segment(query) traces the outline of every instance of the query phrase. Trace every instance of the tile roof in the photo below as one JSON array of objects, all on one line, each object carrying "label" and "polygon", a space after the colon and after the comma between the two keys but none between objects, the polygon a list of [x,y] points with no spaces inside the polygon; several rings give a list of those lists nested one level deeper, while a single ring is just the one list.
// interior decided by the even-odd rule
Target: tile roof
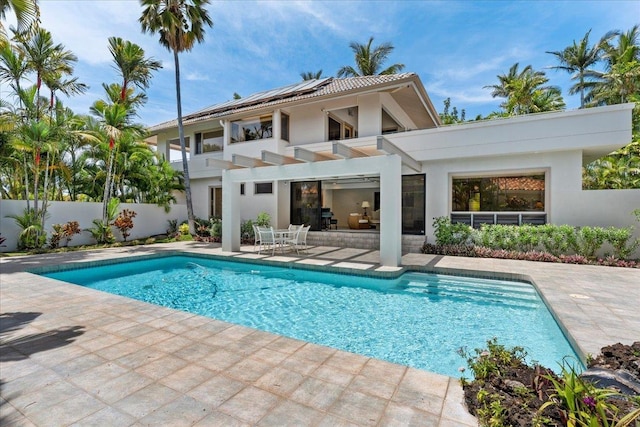
[{"label": "tile roof", "polygon": [[[364,76],[347,78],[327,78],[310,80],[266,91],[258,92],[242,98],[214,105],[184,116],[182,121],[185,125],[237,113],[254,110],[265,107],[289,103],[297,101],[350,92],[409,79],[415,77],[416,73],[402,73],[389,75]],[[152,132],[177,127],[177,119],[151,126],[148,130]]]}]

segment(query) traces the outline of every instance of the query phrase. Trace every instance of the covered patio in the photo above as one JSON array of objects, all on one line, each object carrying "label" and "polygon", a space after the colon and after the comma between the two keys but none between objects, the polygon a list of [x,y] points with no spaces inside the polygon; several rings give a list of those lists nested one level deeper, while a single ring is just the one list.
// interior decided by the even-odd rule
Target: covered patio
[{"label": "covered patio", "polygon": [[[241,184],[249,182],[275,181],[284,186],[297,181],[308,181],[328,179],[334,180],[360,176],[374,176],[379,178],[380,206],[385,206],[380,211],[379,223],[375,234],[379,234],[378,245],[380,256],[379,263],[385,266],[394,267],[399,265],[403,253],[402,232],[402,196],[401,192],[403,167],[419,172],[423,169],[421,164],[383,137],[379,136],[374,138],[363,139],[358,147],[350,147],[338,142],[315,144],[307,148],[297,147],[290,148],[291,155],[283,155],[263,150],[260,159],[234,154],[231,161],[210,159],[207,165],[222,168],[222,215],[223,233],[222,248],[226,251],[236,251],[240,249],[240,235],[236,231],[241,227],[240,204]],[[285,196],[278,201],[279,210],[273,222],[282,228],[292,221],[288,213],[289,202]]]}]

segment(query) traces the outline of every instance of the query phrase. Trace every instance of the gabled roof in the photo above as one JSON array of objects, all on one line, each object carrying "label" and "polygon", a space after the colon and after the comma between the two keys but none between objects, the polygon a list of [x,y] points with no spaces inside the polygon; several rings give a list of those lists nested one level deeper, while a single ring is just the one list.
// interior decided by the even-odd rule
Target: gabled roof
[{"label": "gabled roof", "polygon": [[[187,115],[183,117],[183,124],[186,125],[212,119],[273,106],[287,104],[305,100],[348,93],[404,81],[419,80],[415,73],[404,73],[400,74],[367,76],[345,78],[326,78],[310,80],[274,89],[255,93],[243,98],[229,101],[211,106]],[[172,120],[152,126],[148,129],[151,133],[177,127],[177,120]],[[424,102],[430,103],[428,97]]]}]

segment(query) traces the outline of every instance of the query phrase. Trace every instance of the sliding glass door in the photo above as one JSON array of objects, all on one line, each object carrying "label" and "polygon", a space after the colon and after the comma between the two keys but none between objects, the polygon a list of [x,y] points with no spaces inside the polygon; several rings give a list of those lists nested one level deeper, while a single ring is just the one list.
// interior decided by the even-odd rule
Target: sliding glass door
[{"label": "sliding glass door", "polygon": [[290,202],[291,209],[290,213],[291,223],[296,224],[303,224],[311,226],[311,230],[320,231],[322,226],[321,217],[321,208],[322,204],[321,197],[321,181],[305,181],[303,182],[291,182],[291,204]]}]

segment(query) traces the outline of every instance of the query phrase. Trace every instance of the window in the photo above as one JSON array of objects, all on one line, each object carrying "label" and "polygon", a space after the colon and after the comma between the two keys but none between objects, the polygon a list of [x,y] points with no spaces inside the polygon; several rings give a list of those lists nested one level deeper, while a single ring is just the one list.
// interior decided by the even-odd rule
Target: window
[{"label": "window", "polygon": [[[333,141],[353,138],[357,136],[357,132],[354,128],[354,126],[343,120],[349,120],[347,119],[338,119],[329,115],[328,120],[328,140]],[[340,110],[336,112],[337,114]]]},{"label": "window", "polygon": [[481,177],[453,178],[452,185],[452,211],[477,211],[490,212],[511,211],[524,212],[528,211],[541,212],[545,210],[545,174],[533,174],[531,175],[524,175]]},{"label": "window", "polygon": [[425,174],[417,175],[402,175],[402,234],[412,234],[421,235],[425,233]]},{"label": "window", "polygon": [[218,130],[199,133],[195,133],[195,144],[196,154],[201,154],[209,152],[213,152],[222,151],[224,143],[223,140],[223,129]]},{"label": "window", "polygon": [[210,217],[222,218],[222,187],[210,187],[210,209],[209,211]]},{"label": "window", "polygon": [[245,185],[246,184],[242,183],[240,185],[240,195],[245,195]]},{"label": "window", "polygon": [[281,113],[281,139],[287,141],[289,141],[289,117],[286,113]]},{"label": "window", "polygon": [[231,122],[231,143],[272,138],[273,136],[273,123],[271,115]]},{"label": "window", "polygon": [[254,194],[272,194],[273,192],[273,183],[271,182],[265,182],[263,183],[255,183]]},{"label": "window", "polygon": [[341,140],[341,123],[329,116],[328,121],[328,140],[331,141]]}]

